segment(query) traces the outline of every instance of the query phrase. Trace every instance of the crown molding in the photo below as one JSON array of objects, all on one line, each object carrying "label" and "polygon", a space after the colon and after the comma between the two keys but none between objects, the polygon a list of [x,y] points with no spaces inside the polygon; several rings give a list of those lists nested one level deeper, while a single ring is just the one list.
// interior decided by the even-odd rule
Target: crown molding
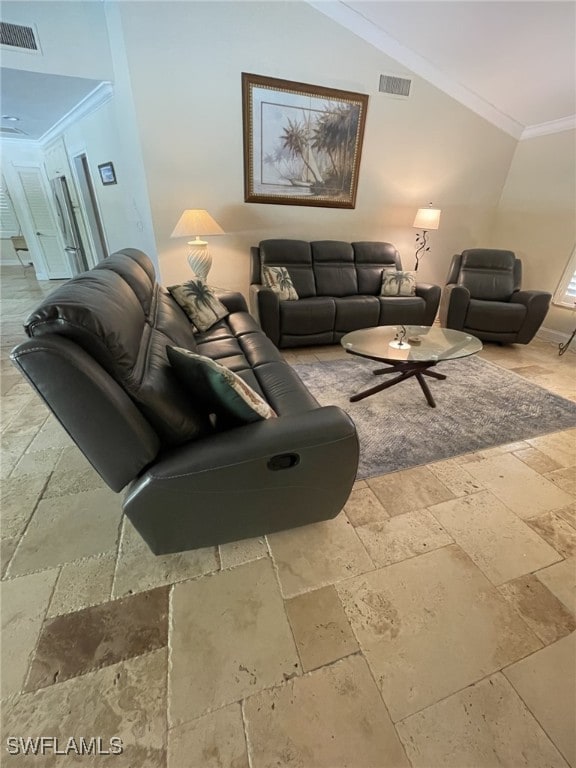
[{"label": "crown molding", "polygon": [[534,125],[528,126],[523,130],[520,139],[523,140],[562,132],[576,129],[576,115],[572,115],[567,117]]},{"label": "crown molding", "polygon": [[358,12],[339,0],[307,0],[309,5],[346,28],[379,50],[397,61],[451,97],[514,138],[519,140],[524,130],[524,126],[517,122],[471,91],[450,78],[426,59],[400,43],[363,16]]},{"label": "crown molding", "polygon": [[37,140],[41,146],[45,146],[53,140],[59,137],[66,129],[79,120],[90,114],[111,100],[113,93],[113,88],[111,82],[102,82],[80,102],[60,119],[45,133]]}]

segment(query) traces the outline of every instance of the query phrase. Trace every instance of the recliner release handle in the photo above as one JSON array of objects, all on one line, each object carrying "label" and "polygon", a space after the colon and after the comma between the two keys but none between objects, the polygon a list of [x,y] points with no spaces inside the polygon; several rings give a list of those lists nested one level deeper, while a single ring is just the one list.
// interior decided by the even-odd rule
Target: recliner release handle
[{"label": "recliner release handle", "polygon": [[275,471],[289,469],[299,464],[300,460],[300,456],[295,453],[288,453],[284,454],[281,454],[274,456],[268,460],[267,466],[271,471]]}]

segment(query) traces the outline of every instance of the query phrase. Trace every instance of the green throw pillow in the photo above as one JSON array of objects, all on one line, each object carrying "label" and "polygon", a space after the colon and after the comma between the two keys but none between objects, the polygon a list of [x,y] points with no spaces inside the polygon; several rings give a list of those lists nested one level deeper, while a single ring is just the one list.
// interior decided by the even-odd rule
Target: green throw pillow
[{"label": "green throw pillow", "polygon": [[257,393],[239,376],[228,368],[209,358],[179,347],[166,346],[169,361],[179,379],[209,413],[216,414],[216,428],[231,427],[275,417],[276,413],[261,396]]},{"label": "green throw pillow", "polygon": [[414,272],[395,270],[397,269],[391,269],[382,271],[381,296],[412,296],[416,294],[416,278]]},{"label": "green throw pillow", "polygon": [[279,299],[288,301],[297,300],[299,297],[294,287],[292,280],[288,271],[285,267],[262,266],[262,281],[263,285],[269,288],[278,295]]},{"label": "green throw pillow", "polygon": [[193,325],[200,331],[206,331],[222,318],[226,317],[229,313],[226,307],[215,295],[213,289],[200,279],[193,279],[181,285],[172,286],[167,289],[175,300],[186,313]]}]

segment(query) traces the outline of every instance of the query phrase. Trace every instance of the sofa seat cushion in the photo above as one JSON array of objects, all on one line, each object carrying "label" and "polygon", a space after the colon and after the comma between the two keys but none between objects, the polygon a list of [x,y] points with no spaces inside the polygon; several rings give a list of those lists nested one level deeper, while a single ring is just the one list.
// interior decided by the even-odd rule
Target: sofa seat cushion
[{"label": "sofa seat cushion", "polygon": [[[310,393],[295,372],[285,361],[280,362],[271,362],[253,369],[251,373],[258,381],[259,389],[269,404],[279,416],[301,413],[313,410],[318,407],[318,403]],[[250,376],[245,377],[241,372],[242,377],[250,383]]]},{"label": "sofa seat cushion", "polygon": [[279,309],[283,334],[298,336],[299,335],[308,335],[319,334],[333,331],[335,319],[335,300],[330,297],[312,297],[305,299],[301,299],[295,302],[282,302]]},{"label": "sofa seat cushion", "polygon": [[393,297],[387,296],[379,298],[380,304],[380,314],[379,325],[386,325],[409,324],[420,325],[425,311],[426,304],[423,298],[416,296],[405,296]]},{"label": "sofa seat cushion", "polygon": [[465,327],[473,332],[474,330],[497,333],[502,332],[513,333],[519,331],[526,317],[526,306],[521,304],[471,299],[469,305],[465,321]]},{"label": "sofa seat cushion", "polygon": [[359,329],[376,326],[378,324],[380,313],[380,303],[378,297],[374,296],[349,296],[335,299],[336,312],[335,329],[338,332],[348,332]]}]

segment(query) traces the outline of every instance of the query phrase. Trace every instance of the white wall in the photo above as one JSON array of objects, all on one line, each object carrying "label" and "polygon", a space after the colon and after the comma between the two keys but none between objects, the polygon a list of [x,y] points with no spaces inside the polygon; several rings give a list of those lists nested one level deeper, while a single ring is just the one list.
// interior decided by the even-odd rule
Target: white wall
[{"label": "white wall", "polygon": [[[522,259],[524,271],[524,288],[546,290],[553,294],[576,244],[576,130],[522,140],[518,144],[502,195],[495,224],[493,243],[495,247],[510,248]],[[563,333],[571,333],[575,322],[575,315],[571,310],[552,305],[544,324],[547,329]]]},{"label": "white wall", "polygon": [[[516,142],[511,138],[421,79],[414,77],[412,97],[404,102],[377,92],[381,72],[411,75],[404,68],[302,2],[167,2],[120,2],[125,43],[163,281],[170,284],[189,276],[185,242],[168,237],[184,208],[207,208],[228,234],[212,240],[214,264],[210,277],[215,284],[247,291],[250,246],[267,237],[387,240],[398,245],[406,267],[413,267],[414,231],[411,227],[416,210],[431,201],[442,209],[441,230],[431,235],[432,251],[421,264],[421,278],[443,284],[452,252],[487,243]],[[370,95],[356,209],[350,210],[280,205],[246,204],[243,200],[243,172],[241,75],[243,71],[365,93]]]},{"label": "white wall", "polygon": [[41,55],[2,48],[2,66],[22,70],[104,80],[113,80],[113,72],[103,3],[78,0],[72,2],[28,0],[24,2],[2,1],[2,21],[36,27],[38,39],[41,49]]}]

